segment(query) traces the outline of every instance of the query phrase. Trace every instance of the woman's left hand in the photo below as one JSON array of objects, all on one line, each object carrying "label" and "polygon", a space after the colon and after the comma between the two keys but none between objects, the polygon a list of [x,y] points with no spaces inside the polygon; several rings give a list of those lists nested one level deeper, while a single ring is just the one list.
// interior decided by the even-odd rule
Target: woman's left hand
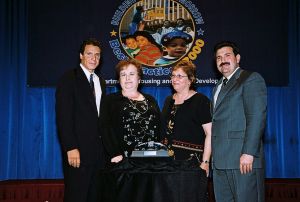
[{"label": "woman's left hand", "polygon": [[112,163],[118,163],[123,160],[123,156],[122,155],[118,155],[120,156],[113,157],[111,160]]},{"label": "woman's left hand", "polygon": [[209,172],[209,163],[202,162],[200,165],[200,168],[206,171],[206,174],[208,178]]}]

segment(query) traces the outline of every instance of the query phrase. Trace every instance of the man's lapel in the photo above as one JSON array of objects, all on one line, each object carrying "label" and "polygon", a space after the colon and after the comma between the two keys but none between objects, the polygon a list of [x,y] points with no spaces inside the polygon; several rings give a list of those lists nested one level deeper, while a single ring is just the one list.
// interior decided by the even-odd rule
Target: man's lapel
[{"label": "man's lapel", "polygon": [[90,84],[85,74],[81,68],[79,66],[77,77],[78,84],[78,88],[80,92],[81,96],[86,96],[89,101],[90,105],[94,108],[95,113],[98,117],[98,113],[95,98],[93,94],[92,90],[90,86]]},{"label": "man's lapel", "polygon": [[211,112],[213,112],[213,108],[214,109],[216,104],[214,99],[216,92],[218,88],[218,87],[222,81],[222,78],[220,79],[219,80],[213,89],[212,94],[211,110]]},{"label": "man's lapel", "polygon": [[218,95],[218,96],[214,109],[214,112],[222,102],[226,96],[237,83],[238,78],[240,77],[241,69],[240,67],[229,80],[226,85],[222,87]]}]

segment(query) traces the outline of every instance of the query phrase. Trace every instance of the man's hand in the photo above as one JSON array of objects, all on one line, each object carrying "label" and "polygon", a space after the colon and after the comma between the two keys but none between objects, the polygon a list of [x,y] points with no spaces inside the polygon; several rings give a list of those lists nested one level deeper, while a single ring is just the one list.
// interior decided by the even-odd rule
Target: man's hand
[{"label": "man's hand", "polygon": [[240,156],[240,170],[241,174],[246,174],[252,171],[253,162],[254,158],[252,155],[245,154],[242,154],[241,158]]},{"label": "man's hand", "polygon": [[78,149],[74,149],[67,152],[67,153],[69,165],[75,167],[75,168],[79,168],[80,166],[80,153]]}]

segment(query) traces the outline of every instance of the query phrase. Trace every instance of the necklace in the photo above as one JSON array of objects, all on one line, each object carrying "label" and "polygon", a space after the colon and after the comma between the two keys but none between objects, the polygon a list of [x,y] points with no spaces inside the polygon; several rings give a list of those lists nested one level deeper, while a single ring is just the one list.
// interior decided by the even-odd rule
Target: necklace
[{"label": "necklace", "polygon": [[139,100],[139,99],[141,95],[139,92],[136,92],[132,95],[127,95],[126,93],[122,92],[122,94],[123,96],[129,98],[127,99],[135,100]]},{"label": "necklace", "polygon": [[133,100],[128,97],[127,97],[129,101],[130,105],[132,108],[133,109],[140,113],[141,114],[143,114],[147,112],[149,108],[148,103],[145,97],[143,100],[139,101],[140,100]]}]

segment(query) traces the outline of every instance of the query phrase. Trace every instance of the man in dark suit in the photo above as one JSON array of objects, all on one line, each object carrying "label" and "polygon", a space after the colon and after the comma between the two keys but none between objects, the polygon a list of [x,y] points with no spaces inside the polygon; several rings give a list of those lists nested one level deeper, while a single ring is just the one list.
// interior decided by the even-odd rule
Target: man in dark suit
[{"label": "man in dark suit", "polygon": [[63,166],[65,187],[64,198],[64,202],[78,202],[97,201],[99,189],[98,179],[99,169],[103,168],[105,163],[105,155],[101,138],[101,123],[100,119],[101,115],[101,103],[105,94],[105,81],[95,73],[95,69],[99,65],[101,53],[100,43],[94,39],[88,39],[83,42],[80,49],[80,64],[78,68],[67,71],[58,82],[56,93],[56,115],[58,132],[62,148],[63,158]]},{"label": "man in dark suit", "polygon": [[266,119],[267,92],[264,80],[258,73],[246,71],[239,67],[239,63],[241,58],[238,48],[234,43],[225,41],[217,44],[214,49],[217,68],[223,76],[219,81],[213,91],[212,112],[212,156],[213,178],[214,189],[216,201],[224,201],[247,202],[264,201],[264,156],[262,138],[264,131]]}]

